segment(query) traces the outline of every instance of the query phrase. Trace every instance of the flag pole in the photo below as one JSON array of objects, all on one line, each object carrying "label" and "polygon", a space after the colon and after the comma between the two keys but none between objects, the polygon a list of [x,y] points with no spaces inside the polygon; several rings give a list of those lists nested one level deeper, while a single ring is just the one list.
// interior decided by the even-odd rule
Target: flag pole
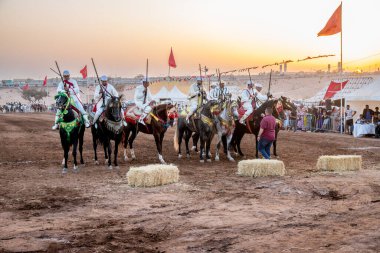
[{"label": "flag pole", "polygon": [[341,122],[340,129],[340,133],[343,134],[343,129],[342,124],[343,126],[345,125],[343,114],[343,90],[342,92],[343,86],[343,69],[342,44],[342,38],[343,28],[342,24],[343,12],[342,0],[341,2],[341,16],[340,23],[341,21],[340,28],[341,26],[340,43],[340,64],[341,70],[340,68],[341,82],[341,102],[340,107],[341,105],[340,116],[341,117],[340,124]]},{"label": "flag pole", "polygon": [[169,64],[168,77],[170,77],[170,66]]}]

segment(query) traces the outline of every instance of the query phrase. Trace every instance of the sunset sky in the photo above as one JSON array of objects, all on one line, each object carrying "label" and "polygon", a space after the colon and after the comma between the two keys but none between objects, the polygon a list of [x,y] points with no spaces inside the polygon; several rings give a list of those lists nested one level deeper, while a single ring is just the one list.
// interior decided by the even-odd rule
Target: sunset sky
[{"label": "sunset sky", "polygon": [[[91,56],[95,59],[99,72],[114,76],[132,77],[145,72],[145,60],[150,59],[150,76],[166,76],[168,71],[168,56],[172,45],[178,68],[171,70],[172,75],[195,75],[199,63],[206,65],[213,71],[218,67],[222,71],[239,68],[268,64],[290,59],[294,60],[321,54],[337,54],[332,58],[289,64],[288,71],[299,71],[326,70],[329,62],[334,68],[339,60],[340,48],[340,34],[317,38],[318,33],[341,2],[336,0],[172,0],[41,0],[0,0],[0,79],[23,78],[29,77],[42,79],[46,75],[54,78],[54,74],[49,70],[57,59],[63,69],[69,69],[75,77],[79,75],[79,71],[86,63],[89,68],[89,75],[94,75],[91,65]],[[372,65],[373,70],[380,66],[380,34],[378,18],[380,7],[380,0],[345,0],[343,4],[343,61],[349,69]]]}]

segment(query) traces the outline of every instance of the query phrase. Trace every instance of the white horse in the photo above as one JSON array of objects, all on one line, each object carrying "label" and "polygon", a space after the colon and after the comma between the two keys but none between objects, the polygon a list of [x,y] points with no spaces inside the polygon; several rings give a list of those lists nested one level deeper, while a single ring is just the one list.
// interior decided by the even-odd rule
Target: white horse
[{"label": "white horse", "polygon": [[236,101],[232,101],[230,100],[232,99],[228,98],[227,99],[223,105],[223,109],[222,111],[216,119],[217,141],[216,148],[215,161],[219,161],[219,151],[220,145],[222,141],[222,137],[226,135],[226,142],[227,140],[226,147],[224,147],[224,148],[227,153],[227,157],[229,161],[235,161],[233,157],[231,156],[230,151],[230,145],[233,135],[235,128],[235,122],[234,115],[236,114],[238,105]]}]

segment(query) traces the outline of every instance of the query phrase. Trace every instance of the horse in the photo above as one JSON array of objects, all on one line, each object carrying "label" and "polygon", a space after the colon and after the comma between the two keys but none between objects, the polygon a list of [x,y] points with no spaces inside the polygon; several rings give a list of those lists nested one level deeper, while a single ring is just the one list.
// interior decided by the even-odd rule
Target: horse
[{"label": "horse", "polygon": [[234,112],[238,105],[236,101],[231,101],[231,99],[227,98],[223,105],[222,111],[217,119],[216,130],[217,128],[217,136],[218,138],[216,146],[215,161],[219,161],[219,151],[221,143],[223,141],[224,151],[226,154],[229,161],[234,161],[234,159],[230,153],[230,146],[233,135],[235,128]]},{"label": "horse", "polygon": [[60,92],[55,97],[57,108],[61,110],[58,121],[59,125],[59,130],[61,142],[62,147],[64,151],[64,158],[62,163],[64,167],[62,171],[63,174],[67,173],[67,165],[68,153],[72,144],[73,148],[72,152],[74,165],[74,172],[78,172],[77,159],[76,160],[78,141],[79,141],[80,164],[84,164],[83,155],[82,156],[83,149],[83,145],[85,128],[83,118],[75,110],[72,105],[71,98],[64,92]]},{"label": "horse", "polygon": [[216,131],[214,116],[219,115],[220,111],[220,106],[219,102],[215,101],[210,101],[205,104],[199,109],[199,113],[200,117],[196,119],[193,115],[190,119],[188,123],[184,116],[179,117],[174,137],[174,147],[178,154],[178,158],[182,157],[181,151],[181,147],[182,139],[185,138],[186,154],[188,159],[190,157],[190,153],[188,144],[193,132],[196,133],[200,140],[200,162],[204,162],[203,154],[206,154],[206,160],[211,163],[210,153],[210,149],[211,141]]},{"label": "horse", "polygon": [[[122,121],[121,102],[122,95],[118,97],[112,96],[107,104],[103,114],[99,118],[97,122],[91,126],[91,130],[93,139],[93,146],[95,157],[95,164],[99,164],[97,157],[97,146],[98,142],[103,145],[105,156],[105,160],[106,166],[108,163],[108,169],[112,170],[111,155],[112,151],[111,140],[114,140],[115,144],[114,151],[114,161],[115,169],[119,169],[117,157],[118,153],[118,146],[122,140],[123,130],[124,129]],[[95,125],[96,123],[98,127],[96,129]]]},{"label": "horse", "polygon": [[[255,134],[256,152],[255,156],[258,158],[258,142],[257,138],[260,128],[260,123],[262,119],[262,115],[267,107],[273,107],[273,115],[276,119],[280,119],[284,118],[283,111],[284,109],[291,110],[296,110],[296,106],[289,101],[286,97],[281,96],[280,99],[268,100],[262,104],[259,108],[255,110],[251,116],[246,121],[247,125],[242,125],[239,121],[235,121],[236,125],[235,131],[233,136],[232,145],[239,155],[245,157],[240,148],[241,140],[245,134]],[[275,139],[273,143],[273,152],[274,156],[277,156],[277,139],[278,133],[281,127],[280,125],[280,121],[277,121],[275,131]]]},{"label": "horse", "polygon": [[124,136],[123,140],[124,152],[124,160],[127,161],[129,160],[127,153],[127,146],[129,143],[130,152],[133,161],[136,157],[133,146],[133,143],[138,133],[141,132],[146,134],[153,135],[155,140],[159,160],[162,164],[166,164],[162,154],[162,145],[165,134],[169,126],[172,126],[174,122],[173,117],[170,117],[171,113],[175,114],[176,106],[171,104],[159,104],[161,105],[154,106],[147,120],[151,119],[149,124],[149,122],[145,125],[138,122],[138,119],[141,114],[135,106],[131,108],[126,112],[125,119],[127,123],[128,121],[128,126],[124,128]]}]

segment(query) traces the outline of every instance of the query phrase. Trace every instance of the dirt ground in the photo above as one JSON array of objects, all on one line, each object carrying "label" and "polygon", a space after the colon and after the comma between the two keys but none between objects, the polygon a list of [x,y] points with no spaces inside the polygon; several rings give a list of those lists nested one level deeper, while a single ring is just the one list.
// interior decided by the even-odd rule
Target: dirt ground
[{"label": "dirt ground", "polygon": [[[94,165],[90,130],[86,132],[84,155],[86,164],[75,175],[70,161],[70,172],[66,175],[61,174],[62,151],[58,132],[49,130],[53,121],[53,114],[15,114],[0,116],[0,252],[380,252],[380,139],[356,138],[334,134],[280,132],[278,151],[287,168],[287,175],[283,177],[252,178],[236,176],[237,163],[228,161],[223,154],[220,162],[200,164],[196,153],[189,159],[178,159],[173,148],[173,129],[169,129],[164,142],[164,157],[166,161],[178,165],[180,170],[180,183],[154,188],[132,188],[127,185],[126,176],[129,166],[158,163],[153,137],[142,134],[137,137],[135,147],[137,160],[127,163],[122,160],[122,152],[119,152],[120,170],[108,171],[105,166],[102,149],[98,151],[101,165]],[[315,166],[318,157],[324,154],[359,154],[363,156],[363,170],[338,174],[317,172]],[[242,147],[248,158],[253,158],[254,148],[252,136],[245,136]]]}]

